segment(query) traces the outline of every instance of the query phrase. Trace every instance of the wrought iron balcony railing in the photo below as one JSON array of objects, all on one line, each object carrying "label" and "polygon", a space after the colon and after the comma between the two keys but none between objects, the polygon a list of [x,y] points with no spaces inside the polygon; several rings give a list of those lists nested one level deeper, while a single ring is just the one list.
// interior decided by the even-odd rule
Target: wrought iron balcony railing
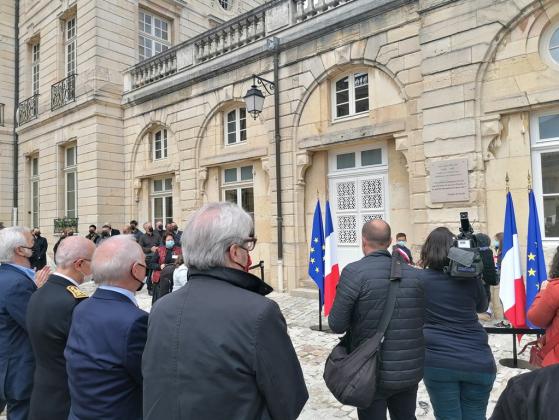
[{"label": "wrought iron balcony railing", "polygon": [[62,107],[71,102],[75,102],[75,80],[76,76],[77,75],[73,74],[51,86],[51,112]]},{"label": "wrought iron balcony railing", "polygon": [[19,103],[18,110],[19,115],[18,120],[20,126],[32,120],[37,118],[38,114],[38,103],[39,93],[32,96]]},{"label": "wrought iron balcony railing", "polygon": [[4,126],[5,124],[5,104],[1,103],[0,104],[0,126]]}]

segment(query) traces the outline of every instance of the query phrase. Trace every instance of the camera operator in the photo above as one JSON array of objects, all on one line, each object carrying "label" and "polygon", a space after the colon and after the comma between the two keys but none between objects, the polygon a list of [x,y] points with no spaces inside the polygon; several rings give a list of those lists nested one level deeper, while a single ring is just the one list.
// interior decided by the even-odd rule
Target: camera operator
[{"label": "camera operator", "polygon": [[[488,300],[491,302],[491,286],[495,286],[499,284],[499,279],[495,268],[493,252],[490,247],[491,241],[489,236],[483,233],[477,233],[475,236],[477,244],[483,265],[482,279],[484,283],[484,286]],[[480,319],[488,321],[492,315],[490,305],[487,311],[479,317]]]}]

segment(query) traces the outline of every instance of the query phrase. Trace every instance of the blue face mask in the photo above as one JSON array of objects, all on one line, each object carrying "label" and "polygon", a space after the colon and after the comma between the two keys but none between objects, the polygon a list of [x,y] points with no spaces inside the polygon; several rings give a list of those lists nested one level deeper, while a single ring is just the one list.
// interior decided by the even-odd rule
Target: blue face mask
[{"label": "blue face mask", "polygon": [[406,247],[406,241],[403,241],[401,240],[397,242],[397,244],[403,247]]},{"label": "blue face mask", "polygon": [[499,242],[498,240],[494,240],[493,244],[495,249],[498,249],[499,247]]},{"label": "blue face mask", "polygon": [[170,240],[166,241],[166,248],[168,248],[169,249],[174,247],[175,243],[173,240]]}]

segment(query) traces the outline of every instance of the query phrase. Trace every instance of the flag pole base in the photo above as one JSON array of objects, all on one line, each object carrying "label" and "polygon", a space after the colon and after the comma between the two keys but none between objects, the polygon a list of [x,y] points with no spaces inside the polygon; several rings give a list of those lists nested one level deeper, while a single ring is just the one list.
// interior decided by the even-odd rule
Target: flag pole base
[{"label": "flag pole base", "polygon": [[322,332],[324,333],[335,334],[329,327],[325,326],[314,325],[310,327],[311,330],[316,331]]},{"label": "flag pole base", "polygon": [[522,369],[534,370],[538,368],[537,367],[532,365],[528,362],[524,360],[520,359],[515,360],[512,358],[506,358],[504,359],[500,359],[499,362],[501,365],[509,368]]}]

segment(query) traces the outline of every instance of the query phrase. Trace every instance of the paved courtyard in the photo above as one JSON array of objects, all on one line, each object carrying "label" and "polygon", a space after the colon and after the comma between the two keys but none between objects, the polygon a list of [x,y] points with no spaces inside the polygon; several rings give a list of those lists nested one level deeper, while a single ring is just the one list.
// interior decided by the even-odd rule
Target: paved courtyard
[{"label": "paved courtyard", "polygon": [[[299,419],[304,420],[357,419],[357,411],[352,407],[344,406],[337,402],[327,389],[322,378],[324,363],[331,349],[338,341],[338,335],[314,331],[309,328],[318,324],[317,309],[317,302],[306,298],[294,297],[287,294],[272,293],[269,297],[275,300],[280,306],[287,321],[289,332],[302,366],[310,397]],[[488,417],[492,412],[495,404],[510,377],[520,374],[523,370],[506,368],[497,363],[498,373],[490,399],[488,410]],[[504,358],[512,358],[512,340],[510,336],[490,336],[490,343],[497,361]],[[434,420],[433,412],[426,389],[421,382],[419,390],[416,415],[419,420]],[[137,295],[140,306],[148,312],[151,307],[151,298],[145,290]],[[92,283],[81,286],[89,293],[93,293],[94,287]],[[524,337],[521,345],[532,338]],[[6,420],[5,415],[0,415],[0,420]]]}]

